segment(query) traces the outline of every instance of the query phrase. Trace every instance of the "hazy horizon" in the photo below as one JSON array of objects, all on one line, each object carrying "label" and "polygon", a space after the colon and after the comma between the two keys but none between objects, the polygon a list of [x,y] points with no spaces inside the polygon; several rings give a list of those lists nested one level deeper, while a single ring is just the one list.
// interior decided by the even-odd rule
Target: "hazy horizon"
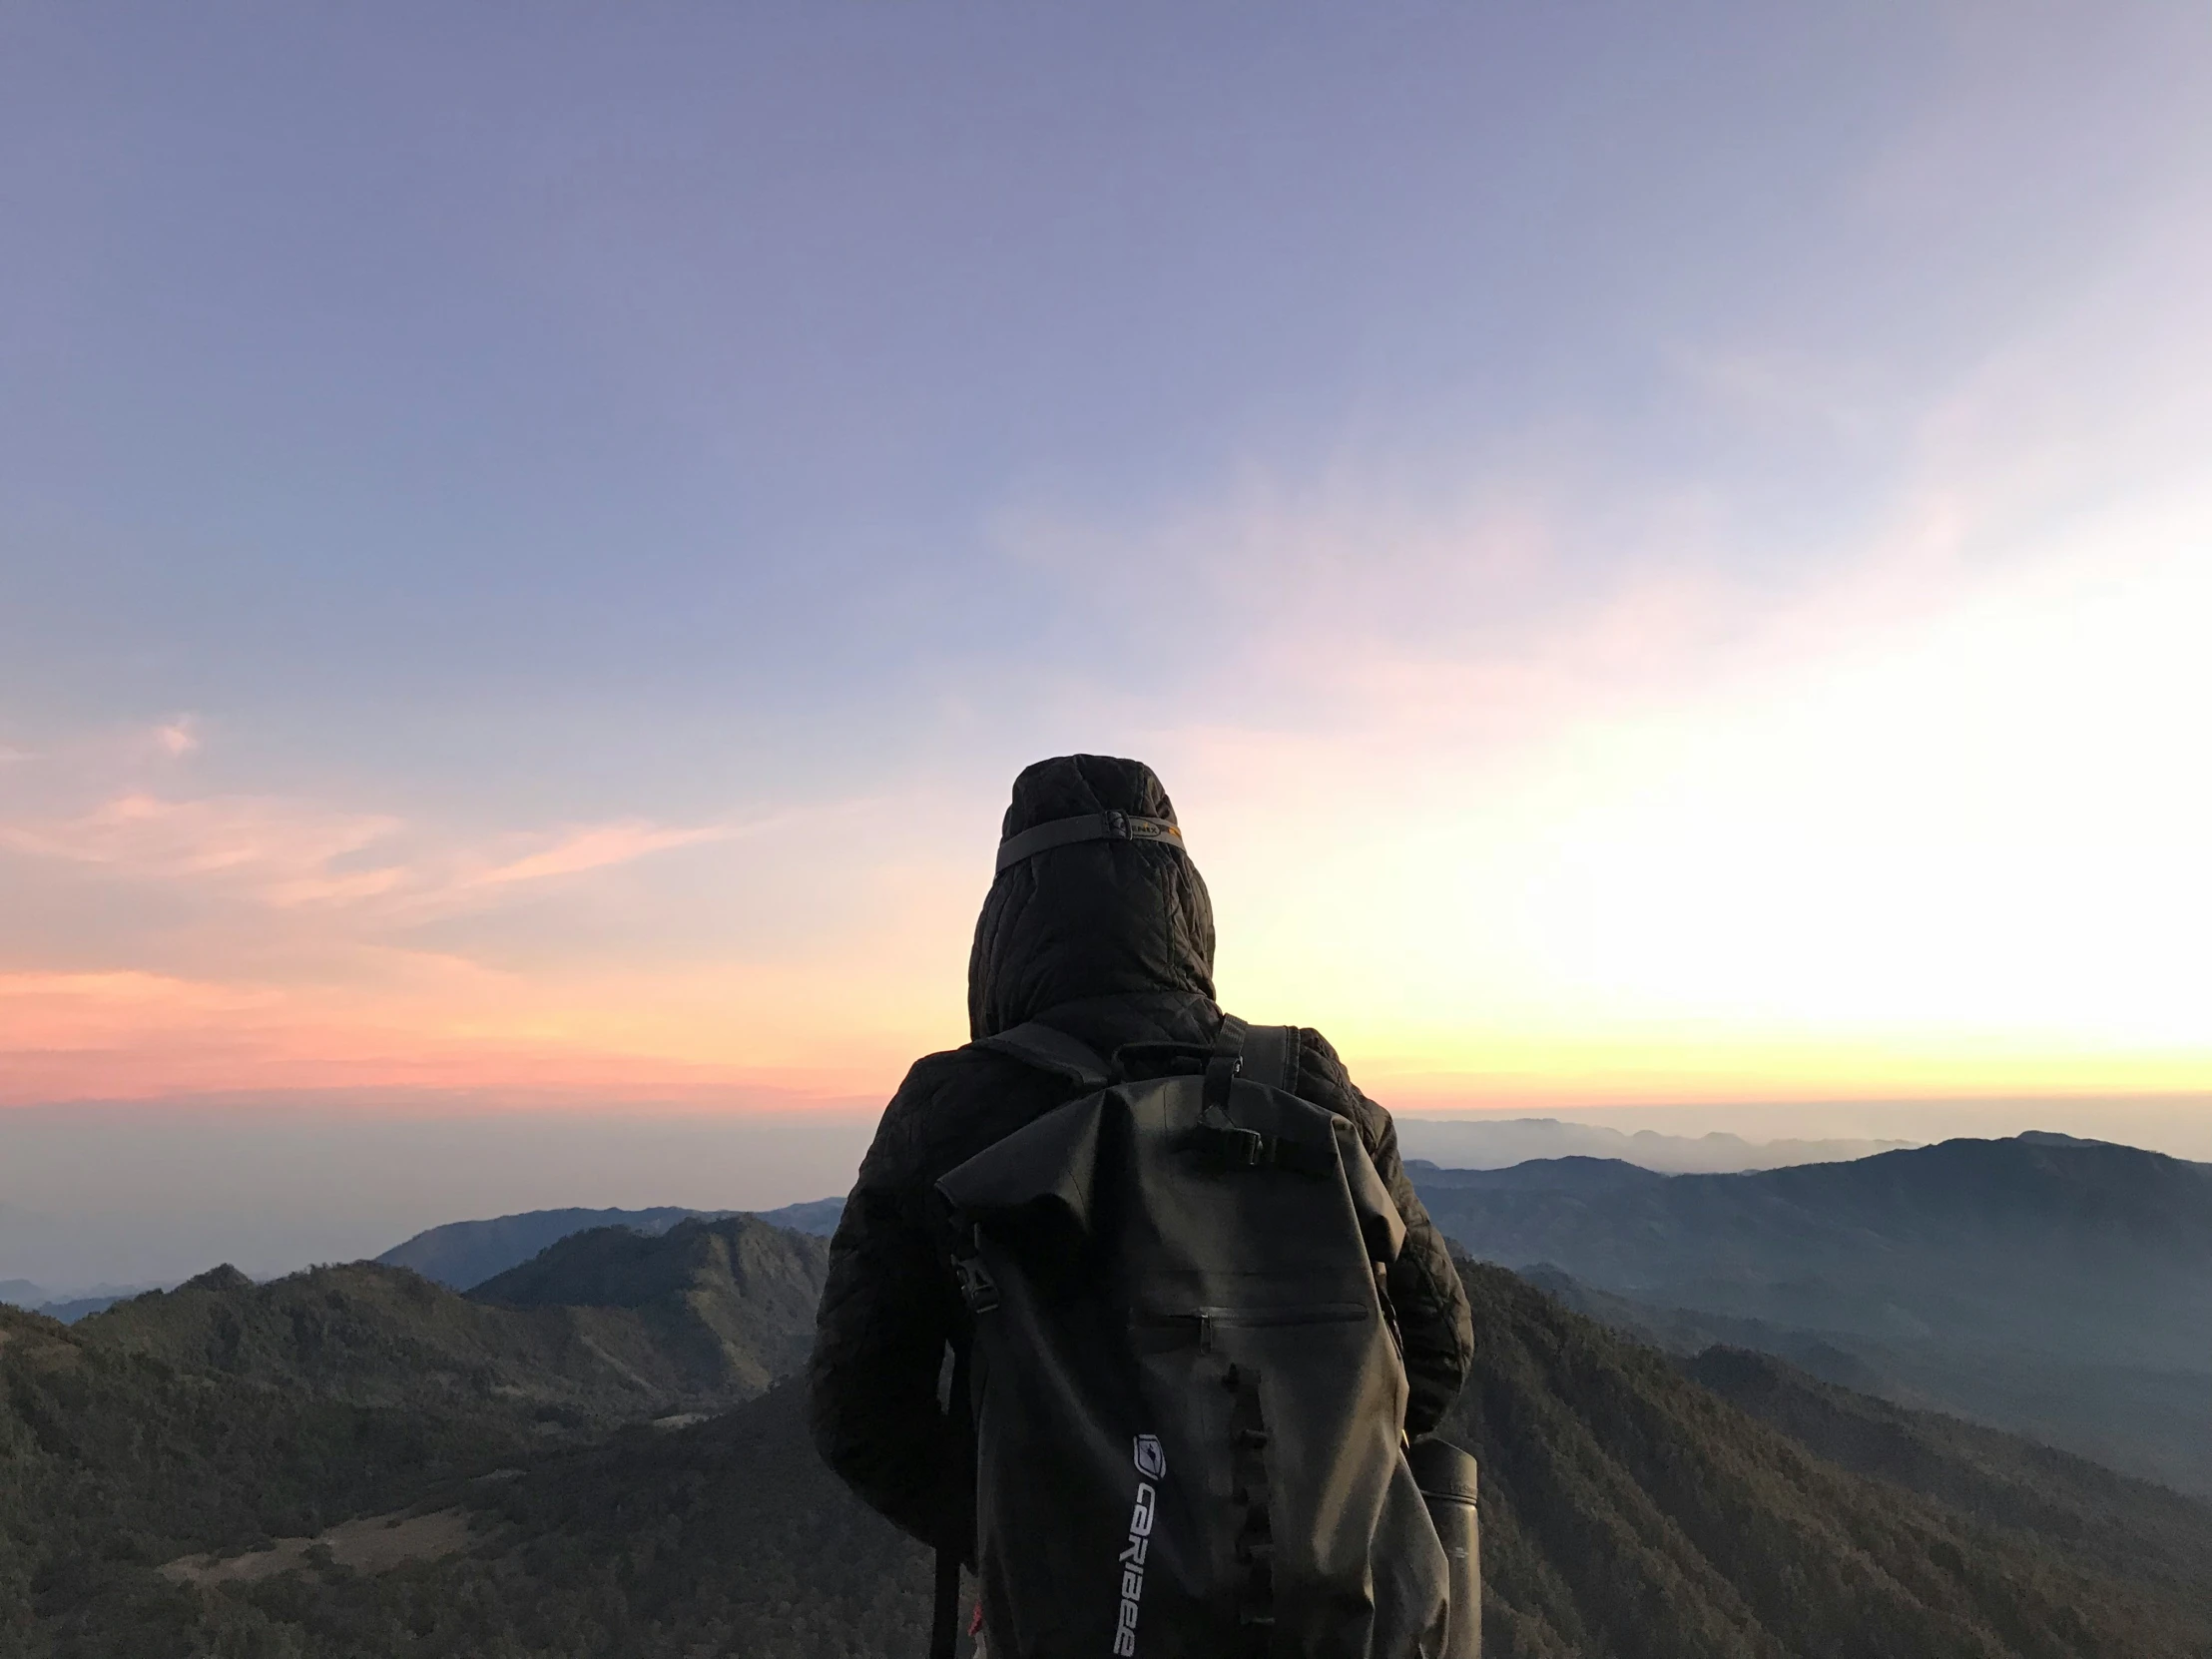
[{"label": "hazy horizon", "polygon": [[[0,1112],[0,1280],[23,1279],[60,1294],[113,1284],[173,1283],[226,1261],[259,1278],[376,1255],[427,1227],[536,1209],[676,1207],[756,1210],[844,1193],[880,1107],[860,1100],[819,1104],[807,1111],[595,1110],[584,1107],[424,1112],[292,1100],[179,1108],[175,1103],[91,1103]],[[2110,1138],[2212,1163],[2212,1098],[2122,1101],[1825,1102],[1779,1119],[1771,1107],[1677,1105],[1400,1114],[1406,1123],[1536,1118],[1676,1136],[1730,1133],[1756,1145],[1780,1140],[1995,1138],[2034,1129]]]}]

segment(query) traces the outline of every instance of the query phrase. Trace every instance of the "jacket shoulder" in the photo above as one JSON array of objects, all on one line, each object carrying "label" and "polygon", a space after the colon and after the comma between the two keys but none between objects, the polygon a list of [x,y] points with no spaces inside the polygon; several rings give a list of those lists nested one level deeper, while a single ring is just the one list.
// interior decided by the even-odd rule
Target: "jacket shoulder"
[{"label": "jacket shoulder", "polygon": [[1292,1092],[1353,1120],[1372,1154],[1388,1138],[1394,1138],[1391,1120],[1386,1110],[1361,1092],[1335,1048],[1321,1032],[1312,1028],[1297,1029],[1298,1065]]},{"label": "jacket shoulder", "polygon": [[[873,1142],[859,1168],[859,1186],[880,1190],[921,1189],[1036,1110],[1031,1098],[1050,1085],[1045,1074],[1011,1057],[971,1044],[923,1056],[914,1062],[882,1113]],[[1012,1121],[1002,1122],[1007,1105],[1015,1108]]]}]

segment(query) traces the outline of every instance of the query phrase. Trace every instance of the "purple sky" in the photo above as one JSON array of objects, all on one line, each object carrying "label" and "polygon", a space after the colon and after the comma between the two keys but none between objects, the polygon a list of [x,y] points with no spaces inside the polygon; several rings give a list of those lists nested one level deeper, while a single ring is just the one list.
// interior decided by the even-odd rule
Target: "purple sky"
[{"label": "purple sky", "polygon": [[406,1111],[604,1099],[698,1110],[878,1100],[911,1054],[961,1039],[959,971],[1006,781],[1024,761],[1076,748],[1142,754],[1167,776],[1222,908],[1224,996],[1248,1013],[1324,1025],[1385,1098],[1442,1107],[1774,1101],[1774,1134],[1797,1134],[1818,1100],[2049,1095],[2045,1128],[2128,1123],[2117,1097],[2212,1090],[2203,720],[2212,677],[2212,10],[2182,5],[906,7],[720,5],[7,6],[0,28],[0,1101],[383,1098]]}]

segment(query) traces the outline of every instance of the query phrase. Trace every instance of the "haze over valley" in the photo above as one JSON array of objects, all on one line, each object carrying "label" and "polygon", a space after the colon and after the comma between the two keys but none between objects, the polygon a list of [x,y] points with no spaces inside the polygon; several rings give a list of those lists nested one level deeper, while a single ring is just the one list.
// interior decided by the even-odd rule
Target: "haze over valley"
[{"label": "haze over valley", "polygon": [[[0,1280],[26,1281],[49,1300],[107,1296],[119,1288],[176,1284],[221,1260],[263,1279],[318,1262],[371,1258],[413,1234],[453,1220],[567,1207],[760,1211],[844,1192],[882,1102],[833,1099],[803,1111],[755,1112],[519,1105],[497,1110],[458,1100],[437,1114],[377,1101],[274,1098],[238,1102],[114,1103],[0,1110]],[[2212,1160],[2212,1095],[2184,1099],[1841,1104],[1769,1109],[1724,1106],[1434,1115],[1412,1105],[1399,1112],[1406,1155],[1453,1167],[1492,1167],[1569,1154],[1623,1159],[1659,1171],[1729,1171],[1920,1144],[1949,1136],[2005,1136],[2036,1128],[2087,1131],[2109,1122],[2148,1133],[2119,1138],[2188,1158]]]}]

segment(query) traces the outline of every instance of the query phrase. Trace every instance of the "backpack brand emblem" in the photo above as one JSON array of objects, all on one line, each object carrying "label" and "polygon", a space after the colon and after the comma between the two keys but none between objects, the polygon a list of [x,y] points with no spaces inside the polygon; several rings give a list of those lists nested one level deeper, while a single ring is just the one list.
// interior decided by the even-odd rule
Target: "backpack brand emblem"
[{"label": "backpack brand emblem", "polygon": [[1141,1477],[1137,1485],[1126,1545],[1118,1556],[1121,1571],[1120,1600],[1112,1650],[1117,1659],[1128,1659],[1136,1653],[1136,1633],[1144,1585],[1146,1559],[1156,1514],[1157,1493],[1152,1482],[1165,1476],[1165,1454],[1157,1435],[1138,1435],[1133,1442],[1133,1462]]}]

